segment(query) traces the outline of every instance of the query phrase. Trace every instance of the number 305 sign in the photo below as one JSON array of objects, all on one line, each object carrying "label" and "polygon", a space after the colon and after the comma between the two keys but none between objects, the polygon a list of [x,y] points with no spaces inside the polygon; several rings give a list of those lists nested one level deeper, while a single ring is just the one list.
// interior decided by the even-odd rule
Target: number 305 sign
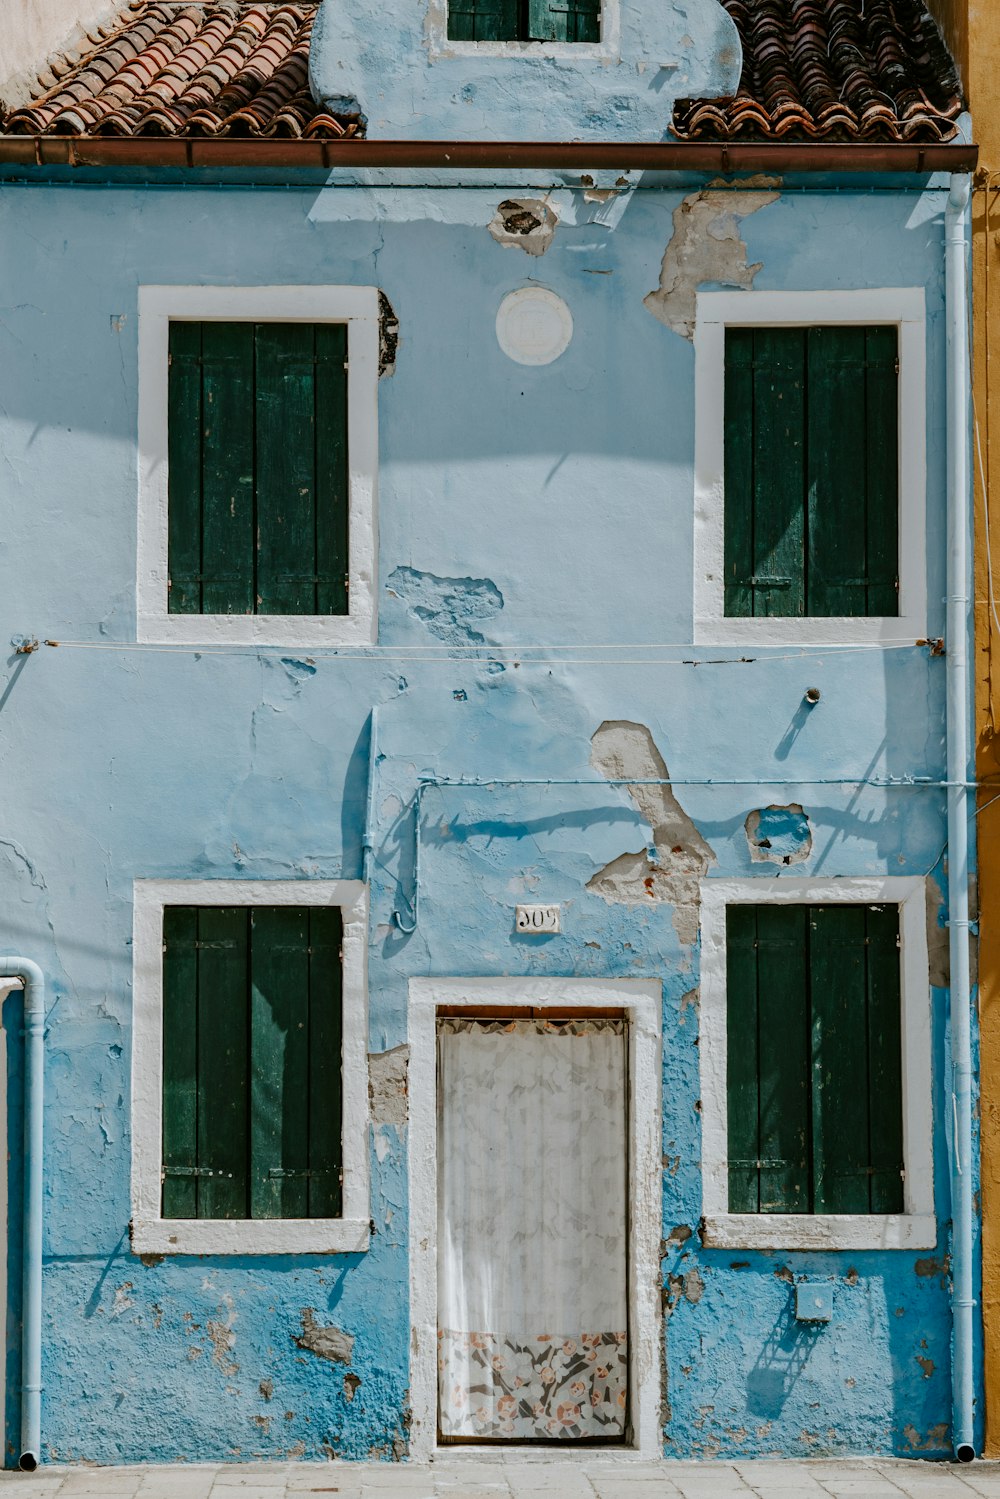
[{"label": "number 305 sign", "polygon": [[560,905],[518,905],[516,909],[515,927],[519,933],[532,934],[560,933]]}]

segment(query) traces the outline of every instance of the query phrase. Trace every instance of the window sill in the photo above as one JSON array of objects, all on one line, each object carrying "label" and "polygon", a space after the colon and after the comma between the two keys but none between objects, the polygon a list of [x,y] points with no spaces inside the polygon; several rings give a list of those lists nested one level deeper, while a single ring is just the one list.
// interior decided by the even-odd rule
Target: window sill
[{"label": "window sill", "polygon": [[733,1249],[858,1250],[873,1249],[929,1249],[937,1246],[937,1227],[935,1215],[896,1215],[718,1214],[705,1216],[703,1240],[706,1247]]},{"label": "window sill", "polygon": [[136,1254],[254,1255],[359,1253],[368,1250],[370,1242],[370,1225],[367,1220],[339,1219],[259,1220],[167,1220],[133,1221],[131,1227],[131,1249]]},{"label": "window sill", "polygon": [[903,615],[887,617],[864,616],[750,617],[728,617],[714,614],[695,619],[693,640],[697,644],[778,646],[912,643],[926,635],[925,623]]},{"label": "window sill", "polygon": [[288,649],[349,645],[368,645],[374,642],[374,617],[371,611],[347,616],[278,615],[224,615],[182,614],[140,615],[137,622],[137,638],[140,643],[175,644],[208,647],[212,645],[271,645]]}]

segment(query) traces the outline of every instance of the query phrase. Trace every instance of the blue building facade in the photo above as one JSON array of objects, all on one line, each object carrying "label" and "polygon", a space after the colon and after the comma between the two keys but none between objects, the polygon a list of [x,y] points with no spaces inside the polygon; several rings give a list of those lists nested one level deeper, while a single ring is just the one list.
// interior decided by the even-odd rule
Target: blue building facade
[{"label": "blue building facade", "polygon": [[[944,171],[720,174],[672,162],[669,170],[343,166],[28,165],[6,157],[1,176],[4,639],[12,640],[0,715],[5,791],[0,853],[4,946],[32,957],[47,974],[41,1461],[426,1458],[439,1442],[436,1201],[446,1151],[437,1129],[434,1018],[619,1018],[631,1037],[622,1102],[626,1202],[617,1224],[560,1230],[628,1245],[626,1391],[618,1443],[681,1457],[887,1453],[941,1457],[952,1450],[952,1185],[954,1149],[948,981],[946,785],[947,404]],[[163,909],[333,906],[343,913],[343,1210],[326,1224],[303,1214],[174,1220],[163,1214]],[[335,619],[169,613],[165,572],[169,371],[157,330],[174,321],[347,323],[351,613]],[[730,908],[891,910],[899,968],[893,1106],[901,1168],[882,1206],[735,1211],[727,1159],[735,1109]],[[899,460],[898,610],[732,613],[723,597],[726,329],[892,328]],[[7,1453],[19,1456],[22,1084],[17,993],[6,1000],[9,1177]],[[332,79],[347,43],[329,16],[313,49],[313,88],[339,119],[362,113],[378,140],[378,58],[404,48],[391,23],[357,13],[361,45],[342,88]],[[672,46],[698,54],[685,85],[656,94],[665,131],[674,97],[732,94],[739,71],[734,22],[707,0]],[[872,1039],[826,1074],[828,1141],[853,1109],[866,1108],[872,1154],[851,1168],[871,1179],[880,1169]],[[428,139],[463,135],[461,50],[424,69]],[[592,129],[575,128],[572,58],[556,60],[567,136],[614,141],[626,91],[592,106]],[[499,87],[487,102],[493,138],[539,138],[538,122]],[[762,433],[755,461],[787,465],[786,435]],[[504,1099],[483,1097],[503,1142]],[[381,138],[402,135],[396,97]],[[764,1042],[794,1048],[779,1020]]]}]

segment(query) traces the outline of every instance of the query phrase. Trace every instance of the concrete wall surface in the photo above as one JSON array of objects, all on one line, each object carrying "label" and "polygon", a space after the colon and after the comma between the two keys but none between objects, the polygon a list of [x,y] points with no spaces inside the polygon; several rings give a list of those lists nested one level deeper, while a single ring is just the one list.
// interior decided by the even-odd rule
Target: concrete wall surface
[{"label": "concrete wall surface", "polygon": [[[923,647],[836,649],[692,647],[694,347],[667,315],[699,285],[731,284],[734,253],[757,291],[923,287],[927,302],[927,634],[942,635],[945,585],[943,193],[770,184],[753,204],[700,184],[647,184],[617,197],[575,181],[547,193],[525,183],[236,189],[40,184],[0,189],[0,487],[3,493],[1,635],[63,642],[8,661],[0,705],[0,926],[5,944],[40,961],[51,979],[46,1140],[43,1453],[48,1462],[407,1456],[409,1381],[407,1139],[398,1098],[373,1123],[371,1249],[335,1256],[135,1256],[129,1249],[132,887],[137,878],[271,878],[360,878],[371,708],[379,706],[381,736],[370,938],[370,1053],[408,1043],[407,980],[428,975],[639,977],[663,982],[662,1269],[664,1450],[675,1457],[876,1452],[943,1457],[950,1441],[950,1352],[943,793],[817,783],[829,778],[944,777],[944,665]],[[751,859],[747,816],[771,805],[802,805],[813,841],[795,876],[926,876],[931,959],[936,1247],[907,1251],[738,1251],[701,1248],[698,890],[701,876],[782,877],[782,867]],[[140,284],[378,285],[400,321],[395,369],[380,379],[380,646],[366,655],[234,648],[218,653],[136,646],[137,295]],[[407,937],[391,921],[412,890],[416,776],[600,778],[610,744],[627,776],[669,771],[679,806],[660,818],[655,804],[606,785],[435,789],[424,796],[420,922]],[[566,300],[575,326],[567,352],[545,368],[515,364],[497,345],[495,314],[506,293],[539,282]],[[499,204],[543,199],[555,222],[541,256],[504,242]],[[793,1281],[804,1274],[833,1285],[833,1322],[809,1329],[791,1316]],[[513,905],[523,899],[562,903],[562,933],[540,942],[514,933]],[[675,241],[666,302],[653,300],[667,248],[696,210],[707,226],[690,250]],[[353,1336],[349,1365],[323,1355],[317,1325]],[[16,1443],[16,1337],[11,1338],[7,1439]],[[684,785],[704,777],[780,783],[761,787]]]},{"label": "concrete wall surface", "polygon": [[118,8],[103,0],[5,0],[0,37],[0,102],[8,109],[18,107],[29,99],[32,86],[45,68],[48,59],[68,42],[82,36],[87,28],[106,20]]}]

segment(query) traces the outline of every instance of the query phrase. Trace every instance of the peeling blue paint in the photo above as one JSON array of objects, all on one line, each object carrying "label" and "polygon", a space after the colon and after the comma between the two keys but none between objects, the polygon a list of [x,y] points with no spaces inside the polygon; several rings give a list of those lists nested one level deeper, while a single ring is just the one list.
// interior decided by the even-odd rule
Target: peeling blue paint
[{"label": "peeling blue paint", "polygon": [[[422,921],[410,938],[391,927],[391,910],[412,888],[412,795],[419,775],[595,777],[592,737],[608,721],[642,724],[675,777],[677,800],[724,875],[783,876],[751,861],[745,822],[756,808],[773,848],[801,847],[806,818],[813,842],[806,873],[941,875],[945,804],[938,790],[798,785],[802,777],[943,774],[943,664],[916,647],[800,658],[780,648],[741,664],[713,665],[691,648],[693,348],[644,311],[682,196],[702,182],[657,182],[632,193],[613,226],[575,212],[579,185],[552,192],[561,220],[543,262],[545,282],[571,305],[576,336],[552,367],[517,367],[500,352],[493,330],[497,305],[526,272],[486,231],[500,200],[529,182],[494,189],[299,187],[251,194],[159,187],[1,189],[0,433],[8,506],[0,547],[8,572],[0,634],[98,643],[102,649],[47,648],[6,662],[0,734],[5,786],[0,896],[4,934],[49,974],[43,1450],[47,1462],[406,1456],[410,1374],[406,1129],[383,1122],[372,1134],[371,1250],[339,1256],[138,1258],[129,1252],[132,880],[151,877],[358,878],[366,800],[369,709],[380,704],[380,753],[369,975],[371,1052],[406,1042],[408,977],[431,974],[639,976],[663,982],[663,1293],[668,1453],[679,1456],[882,1452],[944,1457],[950,1439],[946,993],[933,992],[934,1132],[939,1245],[921,1253],[742,1253],[701,1247],[698,942],[682,941],[672,900],[610,901],[586,886],[602,868],[656,846],[647,814],[622,787],[433,788],[424,796]],[[399,317],[408,356],[380,387],[380,646],[375,659],[236,649],[220,653],[135,650],[136,295],[138,283],[274,283],[382,285]],[[944,587],[943,353],[940,193],[787,192],[742,223],[760,289],[924,285],[928,299],[928,634],[941,634]],[[18,1214],[18,997],[7,1000],[12,1223]],[[542,943],[517,940],[512,911],[520,899],[561,903],[563,931]],[[805,1275],[833,1286],[834,1321],[819,1331],[794,1321],[794,1283]],[[354,1338],[349,1366],[299,1348],[304,1312]],[[9,1281],[7,1452],[16,1429],[16,1253]],[[786,788],[681,786],[684,777],[789,777]],[[825,715],[801,716],[803,690],[820,686]]]}]

